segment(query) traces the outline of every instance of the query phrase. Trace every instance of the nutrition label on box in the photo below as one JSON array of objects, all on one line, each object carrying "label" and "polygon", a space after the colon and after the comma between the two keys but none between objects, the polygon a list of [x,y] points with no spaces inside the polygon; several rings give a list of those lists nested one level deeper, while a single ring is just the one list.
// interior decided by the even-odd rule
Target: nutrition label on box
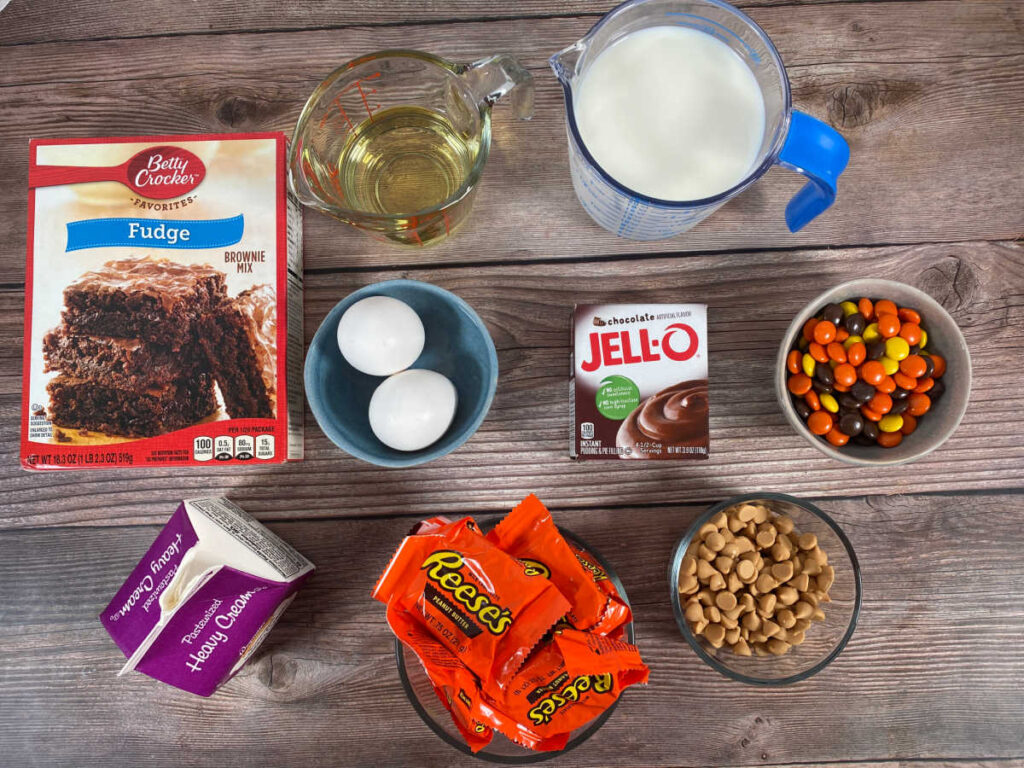
[{"label": "nutrition label on box", "polygon": [[285,542],[261,525],[243,510],[226,500],[216,499],[189,500],[186,503],[191,509],[201,513],[281,574],[282,579],[288,580],[305,571],[313,569],[312,563]]}]

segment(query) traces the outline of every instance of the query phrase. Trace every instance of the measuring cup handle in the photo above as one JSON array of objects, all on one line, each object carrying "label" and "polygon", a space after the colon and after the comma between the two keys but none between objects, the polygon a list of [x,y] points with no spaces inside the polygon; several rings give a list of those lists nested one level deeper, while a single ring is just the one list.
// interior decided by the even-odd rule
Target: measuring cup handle
[{"label": "measuring cup handle", "polygon": [[527,120],[533,117],[534,89],[532,75],[511,56],[504,54],[498,54],[477,61],[467,65],[461,74],[480,103],[486,103],[491,106],[506,95],[510,96],[513,113],[517,119]]},{"label": "measuring cup handle", "polygon": [[809,182],[787,203],[785,215],[787,225],[791,232],[797,232],[832,205],[836,197],[838,178],[847,166],[850,155],[849,146],[840,134],[825,123],[803,112],[792,110],[788,135],[779,156],[778,164],[806,176]]}]

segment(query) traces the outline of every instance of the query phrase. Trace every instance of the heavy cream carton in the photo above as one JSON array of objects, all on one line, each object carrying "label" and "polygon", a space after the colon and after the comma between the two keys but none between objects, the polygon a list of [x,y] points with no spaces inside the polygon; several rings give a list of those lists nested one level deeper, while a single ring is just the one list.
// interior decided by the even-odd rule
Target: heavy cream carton
[{"label": "heavy cream carton", "polygon": [[278,132],[257,134],[34,140],[30,144],[25,340],[21,457],[25,469],[56,469],[273,463],[302,458],[302,282],[300,209],[285,186],[286,138]]},{"label": "heavy cream carton", "polygon": [[238,671],[254,653],[292,600],[303,581],[315,570],[311,562],[236,505],[223,498],[184,500],[100,617],[101,622],[128,660],[118,675],[137,670],[160,681],[201,696],[208,696]]}]

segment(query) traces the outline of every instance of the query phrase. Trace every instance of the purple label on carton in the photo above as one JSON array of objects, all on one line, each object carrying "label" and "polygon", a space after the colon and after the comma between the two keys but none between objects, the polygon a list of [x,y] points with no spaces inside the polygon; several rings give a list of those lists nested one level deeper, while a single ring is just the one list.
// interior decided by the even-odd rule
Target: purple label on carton
[{"label": "purple label on carton", "polygon": [[182,503],[100,617],[101,622],[117,645],[127,656],[131,656],[160,620],[161,612],[159,598],[175,575],[185,553],[197,543],[198,539]]},{"label": "purple label on carton", "polygon": [[199,695],[209,696],[238,670],[260,644],[304,580],[311,574],[315,567],[297,551],[225,498],[183,501],[99,619],[128,659],[122,673],[133,668],[158,680]]},{"label": "purple label on carton", "polygon": [[281,584],[257,578],[225,567],[206,582],[173,617],[137,665],[136,669],[158,680],[203,696],[209,696],[226,680],[255,636],[282,601],[298,589],[298,584]]}]

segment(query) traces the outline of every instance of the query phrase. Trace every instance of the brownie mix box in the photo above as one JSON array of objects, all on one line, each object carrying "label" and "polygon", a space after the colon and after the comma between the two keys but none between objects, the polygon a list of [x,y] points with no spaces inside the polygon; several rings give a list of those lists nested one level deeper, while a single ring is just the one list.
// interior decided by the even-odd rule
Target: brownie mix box
[{"label": "brownie mix box", "polygon": [[302,317],[301,213],[285,186],[286,139],[282,133],[36,140],[30,143],[26,308],[21,459],[25,469],[46,469],[275,463],[302,457],[301,385]]},{"label": "brownie mix box", "polygon": [[571,423],[570,455],[576,459],[705,459],[709,458],[707,308],[704,304],[576,304],[572,318]]}]

